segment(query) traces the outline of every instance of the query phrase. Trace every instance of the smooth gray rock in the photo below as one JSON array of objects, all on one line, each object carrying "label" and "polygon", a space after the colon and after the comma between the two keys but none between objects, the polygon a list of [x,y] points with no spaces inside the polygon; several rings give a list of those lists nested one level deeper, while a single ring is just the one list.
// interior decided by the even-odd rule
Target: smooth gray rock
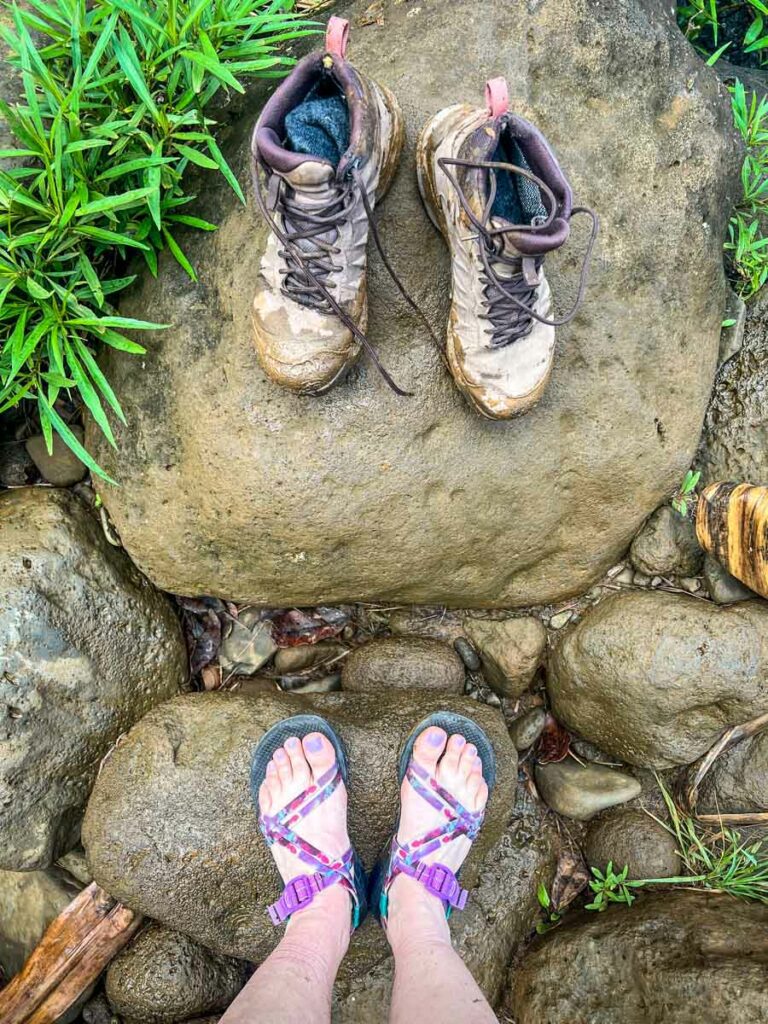
[{"label": "smooth gray rock", "polygon": [[521,963],[511,967],[505,1009],[518,1024],[657,1024],[719,1024],[726,1020],[740,1020],[763,1024],[768,1020],[768,1004],[765,991],[765,973],[768,960],[768,907],[719,895],[687,892],[668,892],[643,895],[630,910],[620,905],[600,914],[584,912],[569,918],[532,947]]},{"label": "smooth gray rock", "polygon": [[631,776],[608,767],[592,764],[583,766],[569,756],[563,761],[537,765],[535,771],[536,784],[542,798],[551,809],[567,817],[582,821],[589,820],[602,810],[633,799],[641,793],[641,783]]},{"label": "smooth gray rock", "polygon": [[231,625],[230,631],[222,643],[219,653],[219,661],[223,673],[229,675],[251,675],[268,662],[278,649],[272,638],[271,625],[268,621],[258,621],[251,625],[235,620]]},{"label": "smooth gray rock", "polygon": [[344,661],[342,683],[344,690],[352,692],[377,692],[382,689],[412,689],[459,694],[463,693],[465,678],[465,667],[459,655],[449,646],[441,641],[423,638],[390,637],[369,641],[356,648]]},{"label": "smooth gray rock", "polygon": [[202,1017],[213,1012],[225,1010],[245,984],[248,966],[244,961],[214,954],[182,934],[153,923],[138,935],[109,965],[105,978],[106,994],[111,1008],[127,1024],[173,1024]]},{"label": "smooth gray rock", "polygon": [[551,655],[548,686],[553,712],[559,721],[615,758],[642,767],[661,769],[692,762],[705,753],[726,728],[768,711],[768,605],[756,600],[724,608],[687,596],[656,591],[631,591],[615,594],[587,612],[581,622],[563,638]]},{"label": "smooth gray rock", "polygon": [[0,868],[19,871],[46,867],[75,844],[82,812],[101,761],[116,739],[156,704],[178,693],[187,676],[187,653],[176,616],[166,598],[156,592],[124,554],[106,541],[101,525],[69,491],[44,488],[23,488],[0,495],[0,704],[4,707],[0,732]]},{"label": "smooth gray rock", "polygon": [[693,521],[682,516],[668,504],[659,507],[649,518],[633,541],[630,551],[631,560],[636,569],[650,576],[694,576],[701,568],[704,554],[697,541]]},{"label": "smooth gray rock", "polygon": [[636,879],[667,878],[682,875],[684,871],[674,837],[644,811],[635,809],[618,809],[601,815],[591,823],[584,837],[584,853],[588,864],[604,869],[610,861],[616,871],[629,867],[629,878]]},{"label": "smooth gray rock", "polygon": [[756,598],[758,596],[741,582],[733,576],[711,555],[707,555],[704,562],[703,575],[711,598],[717,605],[726,605]]},{"label": "smooth gray rock", "polygon": [[741,741],[719,756],[701,784],[696,809],[703,813],[758,813],[768,811],[768,732],[764,731],[754,736]]},{"label": "smooth gray rock", "polygon": [[327,717],[345,743],[350,765],[350,834],[368,870],[391,835],[398,804],[397,762],[401,747],[414,726],[436,709],[456,710],[478,721],[492,739],[498,759],[498,777],[482,832],[467,863],[466,885],[473,886],[485,852],[501,837],[515,791],[517,758],[501,714],[467,698],[411,691],[395,701],[391,692],[379,694],[269,695],[249,697],[223,692],[182,696],[149,712],[112,754],[95,784],[83,826],[83,841],[94,879],[115,897],[166,926],[182,932],[217,953],[261,962],[280,938],[265,910],[279,895],[280,887],[273,859],[259,831],[249,789],[249,771],[253,750],[265,730],[291,714],[316,713]]},{"label": "smooth gray rock", "polygon": [[47,927],[69,903],[77,893],[77,887],[67,884],[49,872],[39,871],[14,872],[0,871],[0,966],[7,980],[20,971],[24,963],[39,941]]},{"label": "smooth gray rock", "polygon": [[[388,1],[382,22],[354,30],[349,58],[401,97],[408,141],[397,179],[377,215],[383,242],[408,287],[442,334],[449,304],[449,255],[423,210],[415,179],[414,148],[417,132],[434,112],[458,101],[483,104],[483,82],[494,74],[507,76],[513,108],[545,129],[579,200],[596,208],[603,222],[585,304],[572,324],[559,329],[553,378],[538,408],[518,421],[488,422],[475,414],[459,394],[426,332],[374,258],[368,284],[370,340],[398,382],[416,393],[412,399],[393,395],[366,358],[330,394],[311,402],[266,380],[251,343],[250,306],[266,231],[251,201],[243,208],[221,177],[206,175],[196,212],[222,226],[215,234],[181,232],[178,240],[199,272],[196,284],[168,257],[157,280],[146,274],[120,309],[174,326],[155,335],[142,360],[110,350],[103,366],[129,414],[128,426],[116,425],[118,455],[89,426],[88,439],[98,460],[123,486],[99,489],[132,559],[163,589],[185,594],[216,594],[259,605],[284,606],[355,600],[505,608],[550,603],[583,591],[622,555],[642,521],[677,486],[694,453],[715,371],[725,293],[722,246],[742,159],[727,91],[679,33],[670,4],[616,0],[611,3],[498,1],[479,10],[476,0]],[[569,249],[546,263],[559,311],[573,301],[587,229],[577,217]],[[245,190],[250,189],[248,140],[259,108],[256,101],[231,131],[226,154]],[[371,0],[358,0],[337,10],[358,25]]]},{"label": "smooth gray rock", "polygon": [[[83,479],[89,470],[66,444],[58,434],[54,433],[51,453],[48,452],[45,440],[42,435],[33,436],[26,441],[26,450],[45,481],[56,486],[66,487],[76,483]],[[82,445],[84,435],[82,428],[78,426],[72,426],[72,432]]]},{"label": "smooth gray rock", "polygon": [[484,676],[489,684],[498,695],[509,698],[519,697],[530,685],[543,658],[547,637],[546,630],[539,619],[529,616],[523,618],[490,620],[466,617],[464,621],[465,633],[480,654]]},{"label": "smooth gray rock", "polygon": [[535,707],[512,722],[509,727],[510,736],[517,750],[521,751],[529,748],[538,740],[543,730],[547,718],[545,710],[540,707]]}]

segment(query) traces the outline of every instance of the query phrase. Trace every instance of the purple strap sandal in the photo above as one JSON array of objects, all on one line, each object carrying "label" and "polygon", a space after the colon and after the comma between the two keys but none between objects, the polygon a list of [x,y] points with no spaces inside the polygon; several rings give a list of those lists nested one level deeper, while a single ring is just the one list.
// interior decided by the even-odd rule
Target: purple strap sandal
[{"label": "purple strap sandal", "polygon": [[448,917],[454,909],[462,910],[466,905],[468,893],[460,884],[453,870],[437,861],[426,863],[423,859],[462,834],[473,842],[481,828],[485,811],[470,812],[425,769],[413,760],[412,754],[414,742],[424,730],[436,725],[450,734],[459,733],[476,746],[483,765],[483,774],[490,793],[495,781],[495,757],[491,743],[484,731],[471,720],[454,713],[438,713],[421,722],[408,739],[400,761],[399,780],[406,778],[415,791],[429,804],[445,816],[444,823],[404,844],[397,840],[399,821],[387,852],[379,862],[373,880],[372,903],[381,921],[386,921],[389,889],[397,874],[406,874],[415,879],[443,902]]},{"label": "purple strap sandal", "polygon": [[339,884],[349,891],[353,903],[352,930],[359,925],[367,908],[365,874],[358,856],[352,846],[339,858],[331,860],[327,855],[296,833],[295,826],[329,798],[339,785],[347,782],[347,762],[340,739],[324,719],[311,715],[298,715],[277,724],[263,736],[254,753],[251,771],[251,793],[258,810],[258,791],[264,779],[267,765],[276,749],[292,736],[302,738],[312,732],[321,732],[335,748],[336,762],[325,774],[274,815],[259,814],[258,824],[268,846],[279,844],[298,857],[312,870],[287,882],[279,899],[267,908],[270,918],[276,926],[287,920],[292,914],[309,906],[318,894],[332,885]]}]

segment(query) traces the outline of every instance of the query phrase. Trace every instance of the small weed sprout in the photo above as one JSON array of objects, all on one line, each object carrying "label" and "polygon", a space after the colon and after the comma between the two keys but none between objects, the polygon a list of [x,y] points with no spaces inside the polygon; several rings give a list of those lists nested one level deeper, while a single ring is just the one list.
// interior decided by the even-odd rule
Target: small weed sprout
[{"label": "small weed sprout", "polygon": [[536,932],[541,936],[558,925],[563,916],[552,909],[552,902],[548,891],[544,883],[540,883],[537,890],[537,896],[539,904],[545,912],[545,920],[539,922],[536,926]]},{"label": "small weed sprout", "polygon": [[686,475],[680,488],[671,501],[672,507],[683,517],[687,517],[689,510],[695,508],[696,500],[695,491],[701,476],[701,471],[694,472],[689,470]]}]

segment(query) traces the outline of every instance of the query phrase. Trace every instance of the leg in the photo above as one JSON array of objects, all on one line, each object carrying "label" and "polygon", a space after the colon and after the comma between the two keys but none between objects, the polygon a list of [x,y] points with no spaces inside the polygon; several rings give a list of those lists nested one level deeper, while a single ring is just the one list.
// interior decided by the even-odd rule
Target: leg
[{"label": "leg", "polygon": [[[395,959],[395,974],[390,1017],[392,1024],[411,1024],[415,1021],[428,1021],[432,1024],[496,1024],[497,1019],[467,968],[453,948],[442,902],[414,879],[402,874],[395,878],[389,891],[387,934]],[[469,810],[479,810],[485,805],[488,795],[476,749],[461,736],[453,736],[448,740],[443,730],[431,727],[417,739],[413,758],[437,778],[441,786],[448,790]],[[401,821],[398,834],[401,843],[423,834],[440,823],[440,814],[415,793],[406,778],[403,783],[401,799]],[[459,836],[435,853],[424,857],[426,861],[438,860],[456,872],[466,856],[471,844],[465,836]]]},{"label": "leg", "polygon": [[[291,915],[281,942],[258,970],[221,1019],[221,1024],[326,1024],[330,1021],[332,988],[339,965],[348,948],[351,925],[351,896],[341,885],[335,884],[317,895],[307,908]],[[311,733],[302,741],[292,736],[275,754],[267,769],[265,781],[259,792],[259,806],[263,814],[273,815],[327,772],[335,761],[333,746],[320,733]],[[346,822],[347,795],[342,783],[328,798],[295,826],[299,835],[334,859],[349,847]],[[275,844],[271,848],[282,878],[285,882],[308,871],[307,865],[284,847]]]}]

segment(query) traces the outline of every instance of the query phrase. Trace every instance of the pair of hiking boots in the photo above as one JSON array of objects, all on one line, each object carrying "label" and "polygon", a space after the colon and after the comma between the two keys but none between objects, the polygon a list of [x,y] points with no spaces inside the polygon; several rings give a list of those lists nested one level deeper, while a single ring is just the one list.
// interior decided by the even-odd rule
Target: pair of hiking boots
[{"label": "pair of hiking boots", "polygon": [[[270,98],[256,124],[252,144],[255,196],[270,229],[252,314],[255,346],[262,366],[271,380],[302,394],[320,395],[341,380],[365,348],[393,391],[408,395],[395,383],[368,342],[367,245],[371,234],[393,279],[409,304],[426,320],[401,283],[382,250],[372,213],[394,179],[404,141],[403,117],[392,91],[361,73],[346,60],[349,22],[331,17],[323,49],[304,58]],[[418,183],[428,214],[449,245],[452,261],[452,300],[445,346],[437,342],[456,384],[478,412],[491,419],[506,419],[526,412],[541,398],[552,368],[556,328],[572,319],[583,299],[588,260],[598,229],[596,214],[584,207],[574,207],[571,189],[547,141],[537,127],[510,111],[504,78],[487,82],[485,109],[459,103],[435,114],[421,131],[417,149]],[[543,272],[544,256],[563,245],[569,235],[571,215],[585,211],[593,222],[575,305],[565,316],[553,318],[550,286]]]}]

